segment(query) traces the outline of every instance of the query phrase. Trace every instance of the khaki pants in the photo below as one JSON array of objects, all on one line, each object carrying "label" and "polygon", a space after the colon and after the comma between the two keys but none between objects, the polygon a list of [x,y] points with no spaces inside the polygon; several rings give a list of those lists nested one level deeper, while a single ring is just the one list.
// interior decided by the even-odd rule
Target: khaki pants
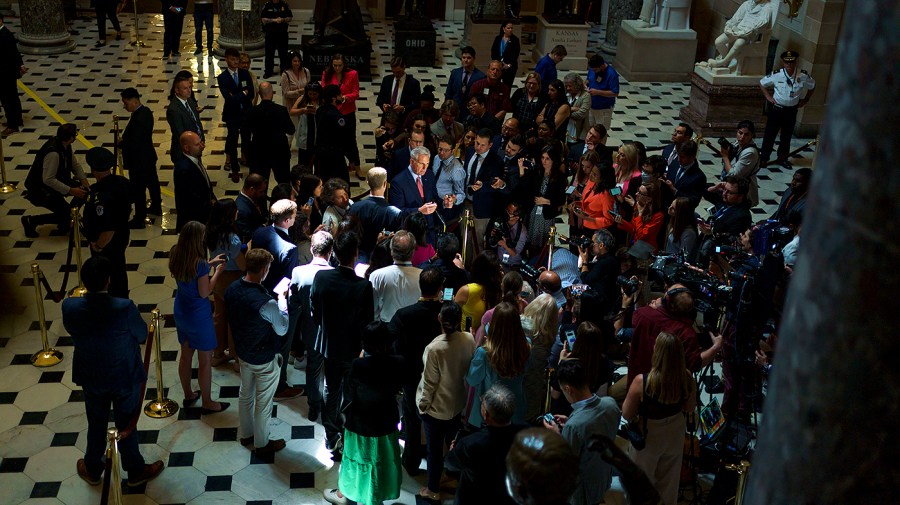
[{"label": "khaki pants", "polygon": [[607,132],[611,132],[611,121],[613,110],[613,108],[606,109],[591,109],[589,115],[590,120],[590,124],[593,125],[598,123],[602,124],[606,128]]}]

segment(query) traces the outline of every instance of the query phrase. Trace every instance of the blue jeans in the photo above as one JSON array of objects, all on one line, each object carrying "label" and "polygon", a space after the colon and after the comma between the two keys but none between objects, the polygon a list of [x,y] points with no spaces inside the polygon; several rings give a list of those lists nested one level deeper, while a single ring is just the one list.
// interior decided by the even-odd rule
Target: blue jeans
[{"label": "blue jeans", "polygon": [[200,4],[195,6],[193,17],[196,31],[195,37],[196,47],[198,50],[202,50],[202,35],[203,27],[205,24],[207,35],[207,48],[212,51],[213,39],[213,9],[212,4]]}]

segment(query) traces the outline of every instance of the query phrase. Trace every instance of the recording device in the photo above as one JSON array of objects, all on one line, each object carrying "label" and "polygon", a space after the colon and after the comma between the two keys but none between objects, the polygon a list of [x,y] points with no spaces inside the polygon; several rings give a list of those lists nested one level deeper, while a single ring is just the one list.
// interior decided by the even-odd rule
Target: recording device
[{"label": "recording device", "polygon": [[555,419],[551,413],[545,413],[542,417],[544,421],[548,423],[549,424],[558,426],[559,424]]},{"label": "recording device", "polygon": [[314,197],[310,197],[307,202],[307,206],[312,206],[314,202]]},{"label": "recording device", "polygon": [[620,214],[613,210],[610,210],[607,212],[615,218],[617,218],[621,217]]},{"label": "recording device", "polygon": [[718,245],[714,247],[717,254],[730,255],[743,253],[743,250],[740,248],[732,246],[722,246]]},{"label": "recording device", "polygon": [[471,332],[473,323],[473,318],[470,316],[466,316],[465,321],[465,331],[467,332]]},{"label": "recording device", "polygon": [[529,158],[527,158],[523,160],[523,166],[530,169],[534,168],[535,164],[534,160]]},{"label": "recording device", "polygon": [[723,137],[721,137],[717,139],[717,142],[721,148],[730,149],[732,148],[732,143]]},{"label": "recording device", "polygon": [[570,351],[574,349],[574,345],[576,340],[576,335],[575,331],[571,330],[566,330],[565,333],[566,340],[568,344],[568,348]]},{"label": "recording device", "polygon": [[618,196],[622,194],[622,188],[617,186],[610,189],[610,194],[613,196]]},{"label": "recording device", "polygon": [[616,283],[621,287],[623,291],[627,296],[631,296],[633,294],[639,289],[640,283],[639,279],[633,279],[629,277],[620,275],[617,279]]},{"label": "recording device", "polygon": [[508,265],[510,261],[510,256],[508,253],[504,253],[502,257],[501,262],[503,264]]},{"label": "recording device", "polygon": [[453,289],[451,288],[444,288],[442,301],[451,301],[453,298]]},{"label": "recording device", "polygon": [[592,238],[583,236],[579,237],[574,236],[570,237],[567,237],[563,235],[557,235],[557,237],[562,244],[569,244],[577,246],[577,247],[586,248],[590,246],[592,242]]},{"label": "recording device", "polygon": [[487,235],[487,244],[489,248],[497,248],[501,239],[510,239],[511,236],[508,224],[504,221],[498,219],[492,221],[489,226],[489,229]]},{"label": "recording device", "polygon": [[575,186],[570,186],[566,189],[565,193],[566,195],[570,195],[573,194],[576,188]]}]

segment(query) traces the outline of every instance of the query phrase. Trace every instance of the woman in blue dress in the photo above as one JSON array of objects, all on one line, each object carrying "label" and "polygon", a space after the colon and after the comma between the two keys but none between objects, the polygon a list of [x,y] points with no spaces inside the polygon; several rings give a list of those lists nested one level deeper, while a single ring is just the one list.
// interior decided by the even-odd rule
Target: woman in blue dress
[{"label": "woman in blue dress", "polygon": [[[225,402],[213,401],[211,397],[211,357],[217,343],[209,297],[224,269],[216,267],[226,262],[225,254],[221,254],[208,262],[204,243],[205,225],[192,220],[182,228],[176,245],[169,252],[169,269],[178,284],[174,305],[174,315],[181,352],[178,371],[184,394],[183,407],[189,407],[202,398],[201,413],[206,414],[221,412],[230,405]],[[192,389],[191,369],[195,350],[198,355],[198,376],[199,392]]]}]

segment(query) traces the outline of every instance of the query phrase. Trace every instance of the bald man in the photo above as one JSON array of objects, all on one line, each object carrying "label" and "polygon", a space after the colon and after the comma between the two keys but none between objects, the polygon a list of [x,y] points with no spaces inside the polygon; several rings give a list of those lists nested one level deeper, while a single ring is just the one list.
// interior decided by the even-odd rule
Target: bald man
[{"label": "bald man", "polygon": [[248,161],[250,173],[259,173],[267,182],[273,170],[277,183],[290,182],[290,137],[295,133],[295,128],[286,108],[273,100],[275,90],[270,82],[262,82],[259,86],[260,103],[251,109],[242,127],[242,132],[249,137],[249,144]]},{"label": "bald man", "polygon": [[176,229],[178,233],[188,221],[197,221],[205,224],[208,220],[212,206],[216,200],[207,171],[200,160],[205,144],[195,132],[187,131],[180,135],[179,140],[182,156],[174,163],[174,176],[176,211]]}]

